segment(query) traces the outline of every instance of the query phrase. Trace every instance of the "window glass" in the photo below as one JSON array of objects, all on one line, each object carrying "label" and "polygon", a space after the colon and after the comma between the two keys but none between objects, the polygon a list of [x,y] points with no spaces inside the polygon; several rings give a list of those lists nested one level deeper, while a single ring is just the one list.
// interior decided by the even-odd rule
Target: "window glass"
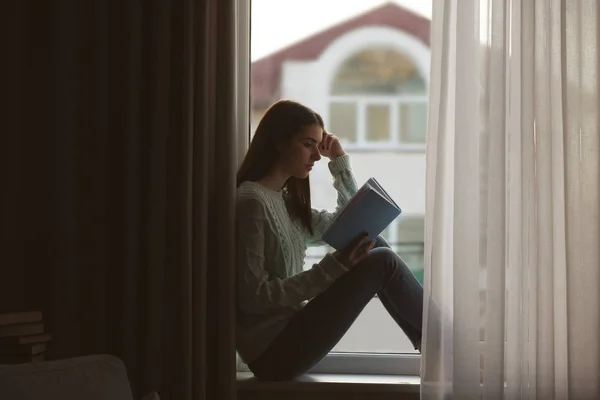
[{"label": "window glass", "polygon": [[360,95],[385,94],[389,95],[412,94],[425,94],[425,84],[414,62],[405,55],[395,50],[386,48],[371,48],[350,56],[347,60],[338,70],[332,85],[332,95]]},{"label": "window glass", "polygon": [[367,141],[372,142],[389,142],[391,138],[391,130],[390,121],[391,117],[390,106],[386,104],[368,104],[366,108],[366,114],[367,126],[366,131]]},{"label": "window glass", "polygon": [[357,104],[350,102],[331,102],[329,106],[329,112],[330,122],[326,130],[330,131],[340,138],[343,143],[357,143],[357,122],[356,118],[357,110]]},{"label": "window glass", "polygon": [[427,129],[427,120],[428,104],[423,102],[424,103],[402,103],[399,105],[400,111],[400,129],[399,134],[403,143],[424,143]]}]

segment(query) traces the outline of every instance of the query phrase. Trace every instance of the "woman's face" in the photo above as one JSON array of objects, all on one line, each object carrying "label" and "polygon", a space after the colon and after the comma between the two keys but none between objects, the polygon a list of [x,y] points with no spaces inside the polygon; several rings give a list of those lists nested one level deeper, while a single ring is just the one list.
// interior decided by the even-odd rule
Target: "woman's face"
[{"label": "woman's face", "polygon": [[300,132],[293,136],[289,142],[285,144],[280,150],[279,167],[288,175],[302,179],[306,178],[309,174],[315,162],[322,159],[318,148],[323,136],[323,129],[317,124],[307,126]]}]

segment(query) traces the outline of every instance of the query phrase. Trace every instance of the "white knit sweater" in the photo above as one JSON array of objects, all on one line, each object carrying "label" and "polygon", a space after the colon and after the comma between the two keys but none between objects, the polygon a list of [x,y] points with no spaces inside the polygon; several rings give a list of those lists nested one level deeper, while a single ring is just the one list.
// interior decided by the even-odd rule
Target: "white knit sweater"
[{"label": "white knit sweater", "polygon": [[241,184],[237,192],[236,240],[237,254],[237,350],[243,361],[249,364],[263,353],[274,338],[280,333],[291,318],[306,302],[325,290],[332,282],[348,270],[340,264],[329,254],[307,271],[303,271],[304,260],[307,246],[323,245],[322,235],[340,210],[357,190],[348,155],[344,155],[329,162],[329,169],[333,176],[333,186],[338,191],[337,207],[334,213],[312,210],[313,236],[306,231],[299,222],[289,216],[282,192],[269,189],[260,184],[248,181]]}]

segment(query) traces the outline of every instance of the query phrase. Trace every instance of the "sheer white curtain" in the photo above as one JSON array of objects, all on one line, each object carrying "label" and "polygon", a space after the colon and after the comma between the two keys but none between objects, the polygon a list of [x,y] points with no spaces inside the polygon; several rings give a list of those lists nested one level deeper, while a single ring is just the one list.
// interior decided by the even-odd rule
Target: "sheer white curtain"
[{"label": "sheer white curtain", "polygon": [[600,399],[600,138],[598,120],[598,24],[599,6],[597,0],[434,0],[428,149],[425,296],[425,328],[422,399]]}]

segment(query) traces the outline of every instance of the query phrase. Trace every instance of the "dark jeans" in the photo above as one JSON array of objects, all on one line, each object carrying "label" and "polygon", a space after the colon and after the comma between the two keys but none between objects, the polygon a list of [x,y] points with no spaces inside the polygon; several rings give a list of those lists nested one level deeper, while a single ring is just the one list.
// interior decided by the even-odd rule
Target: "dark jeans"
[{"label": "dark jeans", "polygon": [[423,288],[399,256],[392,250],[382,238],[378,238],[377,245],[362,261],[333,283],[328,289],[311,300],[302,310],[297,312],[284,329],[257,360],[249,364],[250,369],[259,380],[289,380],[306,373],[328,354],[344,335],[371,299],[377,294],[387,311],[405,333],[416,348],[421,339],[423,303]]}]

